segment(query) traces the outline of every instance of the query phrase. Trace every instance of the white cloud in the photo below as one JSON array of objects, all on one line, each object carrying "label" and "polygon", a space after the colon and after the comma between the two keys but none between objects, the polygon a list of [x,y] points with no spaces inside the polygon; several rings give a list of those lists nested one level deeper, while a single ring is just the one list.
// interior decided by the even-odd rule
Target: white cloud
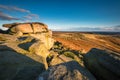
[{"label": "white cloud", "polygon": [[35,14],[29,14],[27,15],[22,18],[25,22],[29,22],[34,19],[37,20],[41,19],[39,17],[39,15]]},{"label": "white cloud", "polygon": [[[0,5],[0,10],[3,12],[0,12],[0,20],[19,20],[28,21],[26,22],[33,20],[34,19],[35,20],[39,20],[39,15],[31,13],[31,11],[21,8],[14,6],[12,6]],[[5,10],[10,11],[15,11],[25,13],[27,13],[27,16],[23,16],[20,18],[15,18],[11,16],[4,13],[3,13]]]},{"label": "white cloud", "polygon": [[25,9],[20,8],[13,6],[0,5],[0,9],[3,9],[11,11],[16,11],[23,12],[30,13],[30,11]]},{"label": "white cloud", "polygon": [[27,14],[29,15],[22,17],[28,19],[28,20],[32,20],[34,18],[35,19],[39,19],[39,16],[36,14]]}]

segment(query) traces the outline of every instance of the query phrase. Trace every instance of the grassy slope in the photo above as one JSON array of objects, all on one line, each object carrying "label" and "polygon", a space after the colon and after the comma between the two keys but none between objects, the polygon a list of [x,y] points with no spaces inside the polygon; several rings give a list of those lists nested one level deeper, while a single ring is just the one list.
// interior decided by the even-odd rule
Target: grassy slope
[{"label": "grassy slope", "polygon": [[94,34],[86,33],[70,32],[54,32],[53,35],[54,39],[62,43],[66,46],[72,49],[79,50],[80,50],[85,53],[87,52],[92,48],[96,48],[105,49],[120,53],[120,35],[108,35]]}]

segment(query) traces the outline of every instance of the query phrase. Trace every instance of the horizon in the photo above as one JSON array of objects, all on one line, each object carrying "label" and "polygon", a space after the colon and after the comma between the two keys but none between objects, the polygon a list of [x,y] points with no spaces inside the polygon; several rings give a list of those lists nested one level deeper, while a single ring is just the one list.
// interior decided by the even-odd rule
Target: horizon
[{"label": "horizon", "polygon": [[37,1],[32,0],[28,0],[22,1],[24,0],[18,1],[20,0],[14,0],[14,2],[9,0],[3,0],[5,1],[0,0],[0,28],[3,29],[2,26],[2,24],[8,23],[21,22],[42,22],[48,25],[48,27],[54,31],[94,31],[98,31],[115,32],[119,32],[120,30],[120,0],[35,0]]}]

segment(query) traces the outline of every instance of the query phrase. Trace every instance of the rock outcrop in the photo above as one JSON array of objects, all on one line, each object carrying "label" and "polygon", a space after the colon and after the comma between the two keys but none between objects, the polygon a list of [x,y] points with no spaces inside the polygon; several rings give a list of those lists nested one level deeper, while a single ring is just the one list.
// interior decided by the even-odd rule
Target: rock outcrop
[{"label": "rock outcrop", "polygon": [[3,24],[3,27],[9,28],[9,29],[11,33],[15,33],[19,35],[21,35],[25,33],[36,33],[47,32],[48,30],[48,29],[47,25],[42,23],[37,22],[33,22],[31,23],[19,23],[7,24]]},{"label": "rock outcrop", "polygon": [[[14,24],[7,24],[3,26],[8,26],[10,32],[14,34],[13,35],[7,34],[0,34],[0,80],[35,80],[41,72],[45,71],[48,67],[46,59],[49,54],[50,54],[49,51],[52,46],[53,46],[54,42],[53,38],[52,37],[52,31],[48,29],[46,25],[42,23],[18,23]],[[19,33],[16,37],[17,32],[18,34],[20,31],[20,36]]]},{"label": "rock outcrop", "polygon": [[69,61],[71,62],[62,63],[51,67],[46,71],[39,75],[39,76],[38,80],[96,80],[89,71],[82,67],[75,61]]},{"label": "rock outcrop", "polygon": [[8,31],[8,32],[13,34],[19,37],[22,36],[24,36],[24,34],[28,36],[31,36],[40,40],[41,40],[42,43],[43,41],[47,49],[49,49],[53,46],[54,40],[52,38],[52,31],[48,29],[48,26],[46,24],[37,22],[33,22],[31,23],[16,23],[8,24],[4,24],[3,27],[5,27],[9,28]]},{"label": "rock outcrop", "polygon": [[84,59],[85,64],[88,69],[98,78],[96,79],[103,80],[120,80],[120,55],[116,53],[108,51],[101,50],[94,48],[88,52],[89,53],[85,54]]}]

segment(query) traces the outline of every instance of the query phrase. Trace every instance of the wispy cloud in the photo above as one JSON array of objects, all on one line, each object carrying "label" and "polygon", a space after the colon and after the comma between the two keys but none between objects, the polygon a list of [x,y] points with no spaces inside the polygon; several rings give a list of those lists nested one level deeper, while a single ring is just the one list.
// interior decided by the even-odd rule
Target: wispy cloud
[{"label": "wispy cloud", "polygon": [[8,21],[13,20],[21,20],[19,18],[15,18],[4,13],[0,11],[0,20],[10,20]]},{"label": "wispy cloud", "polygon": [[40,20],[39,15],[35,14],[28,14],[28,15],[23,17],[23,18],[28,20],[37,19],[38,20],[39,18]]},{"label": "wispy cloud", "polygon": [[11,11],[16,11],[23,12],[30,13],[30,11],[25,9],[20,8],[13,6],[0,5],[0,9],[3,9]]},{"label": "wispy cloud", "polygon": [[[39,20],[39,15],[35,14],[34,14],[30,11],[25,9],[14,6],[0,5],[0,10],[3,12],[0,12],[0,20],[17,20],[30,21],[34,19],[37,20]],[[28,13],[27,14],[26,16],[21,16],[21,20],[20,18],[15,18],[11,16],[4,13],[3,13],[5,10],[10,11],[15,11],[24,13]]]},{"label": "wispy cloud", "polygon": [[20,8],[16,7],[12,7],[12,9],[17,11],[30,13],[30,12],[31,11],[27,10]]}]

